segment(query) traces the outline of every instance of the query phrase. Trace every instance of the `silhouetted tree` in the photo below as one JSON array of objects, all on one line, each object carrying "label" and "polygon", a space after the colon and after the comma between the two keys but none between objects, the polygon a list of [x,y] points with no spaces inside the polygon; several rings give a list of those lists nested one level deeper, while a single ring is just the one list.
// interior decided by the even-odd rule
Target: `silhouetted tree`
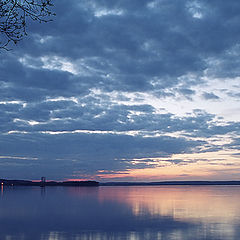
[{"label": "silhouetted tree", "polygon": [[18,42],[27,34],[26,27],[26,21],[29,19],[40,22],[47,22],[51,21],[50,16],[56,15],[50,10],[53,5],[52,0],[0,0],[0,48],[4,48],[4,49],[8,50],[7,45],[12,42],[16,44]]}]

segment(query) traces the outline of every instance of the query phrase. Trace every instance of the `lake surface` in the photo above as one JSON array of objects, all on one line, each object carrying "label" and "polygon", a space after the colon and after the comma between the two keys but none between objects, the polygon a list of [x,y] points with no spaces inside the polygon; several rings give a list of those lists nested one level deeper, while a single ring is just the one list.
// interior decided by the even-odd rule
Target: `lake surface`
[{"label": "lake surface", "polygon": [[240,186],[146,186],[130,187],[48,187],[44,188],[36,187],[1,187],[0,192],[0,240],[118,240],[122,239],[131,240],[198,240],[202,239],[213,240],[240,240]]}]

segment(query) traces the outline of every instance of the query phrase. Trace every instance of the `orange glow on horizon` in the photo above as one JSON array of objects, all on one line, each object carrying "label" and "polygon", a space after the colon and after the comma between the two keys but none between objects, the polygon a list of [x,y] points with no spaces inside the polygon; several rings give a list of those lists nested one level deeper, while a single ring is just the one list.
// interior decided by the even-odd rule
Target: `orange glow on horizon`
[{"label": "orange glow on horizon", "polygon": [[[238,151],[230,151],[220,150],[222,151],[185,154],[176,154],[169,158],[150,158],[156,163],[156,167],[152,167],[141,169],[128,169],[124,172],[118,173],[109,173],[101,171],[98,172],[97,177],[106,181],[110,180],[117,181],[147,181],[190,180],[240,180],[240,166],[239,159],[238,155],[233,155],[240,152]],[[136,159],[136,162],[141,162],[141,159]],[[179,163],[174,164],[177,159]],[[148,160],[144,158],[143,160]]]},{"label": "orange glow on horizon", "polygon": [[173,181],[216,180],[240,180],[240,174],[239,151],[234,151],[220,150],[222,151],[185,154],[175,154],[170,157],[172,158],[151,158],[149,163],[155,163],[155,168],[151,164],[143,169],[137,168],[137,164],[141,163],[142,160],[147,161],[147,158],[137,159],[132,160],[133,165],[136,165],[136,168],[117,171],[100,170],[94,175],[86,175],[76,174],[71,178],[64,180],[67,181],[92,181],[94,180],[102,182],[115,181],[117,182],[122,181],[134,182],[135,181],[145,181],[149,182],[154,181]]},{"label": "orange glow on horizon", "polygon": [[63,181],[92,181],[92,180],[80,178],[75,178],[77,179],[66,179]]}]

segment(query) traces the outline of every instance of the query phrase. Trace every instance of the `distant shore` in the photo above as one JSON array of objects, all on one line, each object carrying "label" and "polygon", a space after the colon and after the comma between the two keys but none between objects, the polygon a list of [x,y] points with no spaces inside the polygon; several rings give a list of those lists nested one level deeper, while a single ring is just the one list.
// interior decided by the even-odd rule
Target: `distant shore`
[{"label": "distant shore", "polygon": [[163,181],[159,182],[112,182],[100,183],[100,186],[162,186],[181,185],[240,185],[240,181]]},{"label": "distant shore", "polygon": [[215,185],[240,185],[240,181],[172,181],[150,182],[106,182],[102,183],[95,181],[65,181],[61,182],[53,181],[48,181],[44,182],[40,181],[20,180],[14,180],[0,179],[0,184],[6,186],[38,186],[42,187],[49,186],[89,186],[139,186],[175,186],[188,185],[192,186],[192,185],[196,186]]},{"label": "distant shore", "polygon": [[49,186],[90,186],[99,186],[99,182],[95,181],[65,181],[61,182],[53,181],[48,181],[44,182],[40,181],[19,180],[14,180],[0,179],[0,184],[6,186],[38,186],[42,187]]}]

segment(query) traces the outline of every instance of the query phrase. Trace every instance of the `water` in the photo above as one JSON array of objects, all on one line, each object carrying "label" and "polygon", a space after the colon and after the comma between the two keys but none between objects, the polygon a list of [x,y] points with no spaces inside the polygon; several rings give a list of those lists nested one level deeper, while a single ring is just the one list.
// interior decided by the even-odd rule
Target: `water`
[{"label": "water", "polygon": [[176,186],[130,187],[48,187],[44,188],[36,187],[3,187],[0,191],[0,240],[118,240],[122,239],[131,240],[198,240],[202,239],[211,240],[240,240],[240,186]]}]

